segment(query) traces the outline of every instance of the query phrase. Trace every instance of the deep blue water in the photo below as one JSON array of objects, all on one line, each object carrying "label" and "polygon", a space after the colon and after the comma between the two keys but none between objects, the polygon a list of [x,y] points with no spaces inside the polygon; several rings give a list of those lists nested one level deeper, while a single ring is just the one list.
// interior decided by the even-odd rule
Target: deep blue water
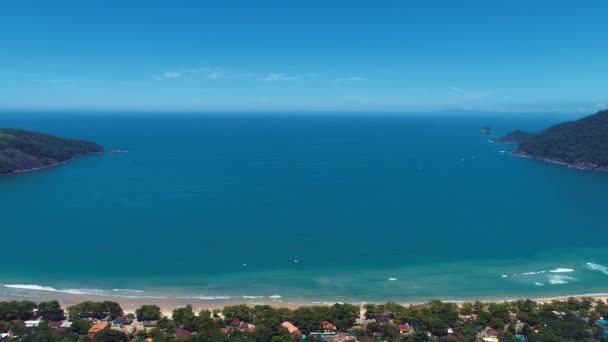
[{"label": "deep blue water", "polygon": [[[118,114],[0,113],[0,127],[19,127],[98,142],[108,149],[128,149],[126,154],[85,157],[57,168],[0,178],[0,216],[4,261],[0,269],[0,284],[34,284],[63,289],[137,289],[162,295],[206,297],[279,295],[288,300],[353,301],[495,298],[562,295],[607,292],[608,266],[606,206],[608,173],[578,170],[509,155],[510,146],[492,144],[478,129],[491,124],[500,135],[518,127],[535,131],[565,119],[557,116],[467,114],[371,115],[151,114]],[[25,291],[1,286],[0,295]],[[570,272],[547,272],[559,268],[574,269]]]}]

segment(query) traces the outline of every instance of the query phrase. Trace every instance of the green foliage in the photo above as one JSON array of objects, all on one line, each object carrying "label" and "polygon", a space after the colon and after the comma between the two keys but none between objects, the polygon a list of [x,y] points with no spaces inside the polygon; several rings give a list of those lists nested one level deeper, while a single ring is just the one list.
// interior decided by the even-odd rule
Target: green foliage
[{"label": "green foliage", "polygon": [[[290,334],[281,324],[285,320],[292,322],[304,333],[319,331],[323,320],[331,321],[340,331],[349,331],[360,338],[378,333],[383,337],[373,337],[373,341],[452,341],[458,336],[462,336],[462,342],[476,342],[479,330],[489,327],[503,331],[499,340],[505,342],[518,342],[514,335],[524,335],[530,342],[595,341],[606,342],[604,328],[596,322],[597,316],[608,309],[605,302],[588,298],[572,299],[540,304],[530,300],[486,304],[478,302],[465,304],[460,308],[453,304],[435,300],[424,304],[404,306],[394,303],[367,305],[368,317],[383,315],[393,318],[390,323],[368,322],[366,329],[350,330],[359,312],[359,306],[347,304],[336,304],[332,306],[302,307],[294,310],[274,308],[268,305],[249,307],[244,305],[228,306],[224,312],[226,320],[220,319],[217,312],[203,311],[197,316],[190,305],[173,311],[173,320],[159,315],[159,308],[153,305],[143,305],[137,313],[140,319],[151,319],[159,316],[157,328],[139,331],[133,336],[127,336],[123,333],[109,328],[96,334],[93,341],[143,342],[150,337],[156,342],[176,342],[175,326],[180,326],[192,333],[184,342],[217,342],[240,341],[271,342],[292,342]],[[70,307],[69,311],[74,313],[72,328],[63,331],[50,329],[45,320],[36,328],[26,328],[22,322],[7,321],[5,317],[21,317],[34,318],[33,309],[37,306],[31,302],[0,302],[1,314],[0,331],[11,330],[25,342],[66,342],[71,341],[88,342],[87,333],[93,323],[78,317],[102,316],[123,311],[113,302],[86,302]],[[220,333],[220,329],[226,326],[233,318],[255,324],[255,331],[244,332],[233,328],[228,335]],[[51,319],[62,313],[54,301],[38,305],[40,315]],[[407,323],[417,331],[413,334],[402,337],[395,324]],[[464,320],[459,317],[463,314],[476,316],[473,320]],[[320,337],[310,336],[306,341],[320,341]],[[511,319],[512,313],[516,313],[521,322]],[[448,336],[448,329],[456,333]]]},{"label": "green foliage", "polygon": [[60,305],[58,301],[54,300],[47,302],[41,302],[38,306],[38,313],[43,319],[53,321],[59,321],[65,318],[64,312]]},{"label": "green foliage", "polygon": [[66,161],[80,155],[103,152],[103,148],[95,143],[79,140],[65,139],[46,134],[39,133],[16,129],[0,129],[0,175],[12,173],[18,171],[47,166]]},{"label": "green foliage", "polygon": [[98,332],[94,335],[93,342],[127,342],[128,340],[127,335],[122,332],[118,331],[107,328],[103,330],[99,332]]},{"label": "green foliage", "polygon": [[26,320],[30,319],[34,317],[34,309],[38,308],[34,302],[28,301],[10,301],[8,302],[0,302],[0,319],[9,321],[17,319],[20,320]]},{"label": "green foliage", "polygon": [[175,309],[172,314],[173,321],[174,321],[176,326],[182,327],[188,330],[194,330],[195,326],[195,315],[192,306],[188,305],[185,307]]},{"label": "green foliage", "polygon": [[522,154],[537,158],[549,159],[565,163],[582,167],[599,168],[608,168],[608,110],[604,110],[590,116],[571,122],[564,123],[553,126],[526,140],[518,147],[518,152]]},{"label": "green foliage", "polygon": [[71,317],[86,318],[92,318],[101,319],[109,315],[111,318],[115,318],[123,314],[123,311],[119,304],[114,302],[109,301],[97,302],[90,301],[86,301],[69,307],[67,309]]},{"label": "green foliage", "polygon": [[137,319],[137,320],[141,321],[148,320],[156,320],[160,319],[161,315],[161,308],[156,305],[144,305],[140,307],[139,307],[135,312]]},{"label": "green foliage", "polygon": [[527,132],[520,130],[515,130],[515,131],[508,134],[499,140],[499,142],[507,144],[520,144],[525,142],[536,134],[528,132]]},{"label": "green foliage", "polygon": [[92,322],[88,321],[82,319],[76,318],[72,320],[72,325],[70,328],[70,330],[77,334],[81,335],[85,335],[92,326]]}]

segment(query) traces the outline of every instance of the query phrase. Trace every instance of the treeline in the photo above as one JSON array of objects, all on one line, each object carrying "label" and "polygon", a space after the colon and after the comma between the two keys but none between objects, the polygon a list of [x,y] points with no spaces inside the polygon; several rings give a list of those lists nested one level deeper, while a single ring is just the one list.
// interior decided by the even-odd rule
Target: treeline
[{"label": "treeline", "polygon": [[[501,342],[529,341],[533,342],[608,341],[608,333],[602,325],[601,317],[608,317],[608,306],[605,302],[588,298],[580,299],[571,299],[543,304],[528,300],[499,303],[465,303],[460,306],[435,300],[425,304],[404,306],[394,303],[364,305],[365,321],[358,320],[360,307],[348,304],[335,304],[330,306],[301,307],[296,309],[276,308],[266,305],[249,306],[245,305],[228,306],[221,310],[195,312],[191,306],[175,309],[170,317],[164,317],[157,305],[143,305],[130,317],[142,321],[153,320],[154,324],[149,328],[127,333],[116,328],[107,328],[92,335],[87,334],[93,323],[99,319],[114,320],[125,317],[122,308],[115,302],[85,302],[69,307],[65,313],[56,301],[37,303],[26,301],[0,302],[0,333],[10,331],[22,341],[49,341],[53,342],[86,341],[100,342],[119,341],[145,342],[150,337],[156,342],[203,342],[238,341],[285,342],[303,340],[299,334],[291,334],[281,324],[287,321],[298,327],[302,334],[307,335],[306,341],[320,341],[320,337],[309,333],[322,331],[322,321],[331,322],[337,333],[342,332],[355,337],[359,341],[459,341],[470,342],[479,341],[487,329],[495,329]],[[66,329],[53,329],[50,322],[65,319],[66,313],[72,325]],[[246,322],[256,326],[253,331],[240,331],[234,323]],[[40,326],[27,328],[22,320],[44,319]],[[405,336],[398,329],[404,325],[413,328],[414,332]]]}]

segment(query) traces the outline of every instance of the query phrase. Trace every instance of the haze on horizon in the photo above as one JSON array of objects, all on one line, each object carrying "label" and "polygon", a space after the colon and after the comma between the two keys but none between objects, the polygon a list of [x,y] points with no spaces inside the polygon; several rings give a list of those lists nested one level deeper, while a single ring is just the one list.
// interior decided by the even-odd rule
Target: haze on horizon
[{"label": "haze on horizon", "polygon": [[0,2],[0,110],[70,110],[291,111],[438,111],[455,108],[482,111],[588,113],[608,107],[605,79],[608,74],[608,28],[605,24],[608,2],[598,0],[581,2],[517,1],[502,2],[488,1],[272,1],[173,2],[123,1],[24,1],[8,0]]}]

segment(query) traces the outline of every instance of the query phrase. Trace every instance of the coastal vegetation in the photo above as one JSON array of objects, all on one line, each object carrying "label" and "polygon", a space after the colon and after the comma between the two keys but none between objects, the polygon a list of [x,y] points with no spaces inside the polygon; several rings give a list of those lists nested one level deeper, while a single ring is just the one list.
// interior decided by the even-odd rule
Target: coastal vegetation
[{"label": "coastal vegetation", "polygon": [[535,135],[536,134],[528,132],[521,130],[516,130],[512,132],[503,137],[499,140],[500,143],[511,144],[522,144]]},{"label": "coastal vegetation", "polygon": [[79,156],[88,154],[101,153],[105,150],[97,144],[89,141],[68,139],[58,137],[47,134],[34,132],[18,129],[0,129],[0,175],[4,175],[57,165]]},{"label": "coastal vegetation", "polygon": [[349,304],[336,304],[328,306],[300,307],[296,309],[277,308],[266,305],[249,306],[245,305],[226,306],[223,310],[197,312],[190,306],[176,308],[170,317],[163,316],[157,305],[144,305],[137,309],[136,316],[124,314],[118,303],[89,301],[68,307],[65,313],[56,301],[37,303],[29,301],[0,302],[0,340],[37,341],[150,342],[257,341],[261,342],[322,341],[336,342],[351,341],[371,342],[376,341],[500,341],[507,342],[528,341],[533,342],[608,341],[608,321],[602,317],[608,317],[608,305],[602,299],[586,298],[541,303],[530,300],[490,303],[474,302],[457,305],[436,300],[423,304],[405,306],[390,302],[385,304],[366,304],[363,308]]},{"label": "coastal vegetation", "polygon": [[559,124],[546,129],[522,142],[515,153],[517,155],[566,164],[581,168],[608,170],[608,110],[604,110],[592,115],[575,121]]}]

